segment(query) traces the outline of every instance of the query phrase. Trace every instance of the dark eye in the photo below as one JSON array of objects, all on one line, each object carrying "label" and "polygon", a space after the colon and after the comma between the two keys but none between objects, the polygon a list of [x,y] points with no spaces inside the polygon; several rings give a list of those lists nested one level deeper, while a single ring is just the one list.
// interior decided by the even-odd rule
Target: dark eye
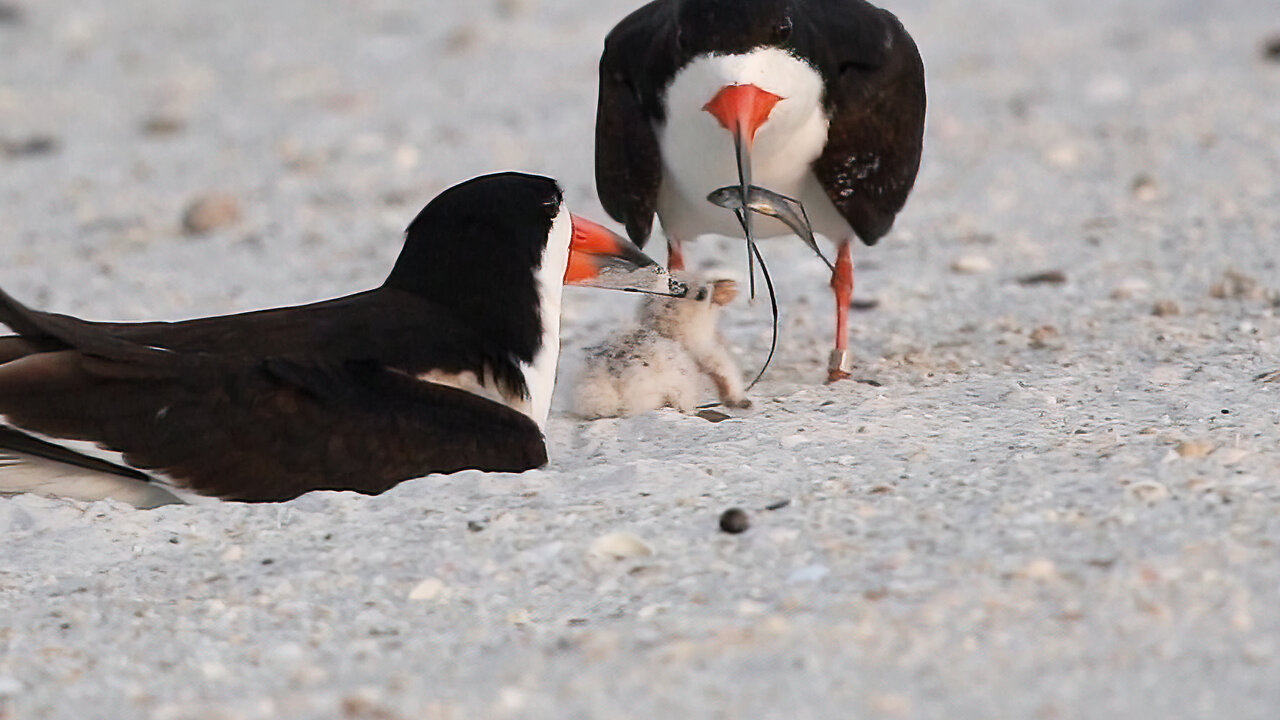
[{"label": "dark eye", "polygon": [[695,297],[695,301],[702,301],[706,299],[707,295],[707,289],[699,289]]},{"label": "dark eye", "polygon": [[790,18],[785,18],[775,24],[772,31],[774,41],[778,43],[785,43],[790,39],[793,29],[793,24]]},{"label": "dark eye", "polygon": [[543,208],[547,214],[547,216],[552,218],[556,217],[559,213],[562,201],[562,198],[558,195],[555,196],[544,201]]}]

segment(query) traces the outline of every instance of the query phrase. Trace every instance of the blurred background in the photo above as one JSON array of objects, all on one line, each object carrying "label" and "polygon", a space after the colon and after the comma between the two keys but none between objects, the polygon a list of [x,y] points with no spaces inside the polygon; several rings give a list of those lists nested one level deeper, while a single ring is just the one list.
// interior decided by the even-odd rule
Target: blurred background
[{"label": "blurred background", "polygon": [[[913,34],[926,61],[930,104],[924,167],[892,235],[861,250],[851,342],[862,382],[822,386],[831,321],[828,272],[798,241],[764,246],[782,296],[782,346],[748,420],[715,424],[669,413],[587,424],[552,416],[550,470],[518,476],[433,478],[380,498],[316,497],[283,509],[225,505],[147,515],[13,500],[0,528],[21,550],[0,553],[0,601],[15,598],[16,621],[1,613],[0,690],[39,717],[92,716],[155,702],[153,717],[272,717],[336,717],[576,717],[731,716],[914,718],[1276,717],[1280,442],[1280,7],[1274,0],[883,0]],[[177,318],[307,301],[368,288],[383,281],[406,225],[439,190],[482,172],[515,168],[557,176],[577,212],[603,220],[592,177],[597,62],[605,33],[639,2],[612,0],[0,0],[0,288],[38,306],[99,319]],[[566,364],[630,313],[635,299],[573,290],[566,308]],[[640,533],[659,549],[651,564],[588,571],[579,550],[619,528]],[[736,304],[724,323],[748,373],[769,350],[768,306]],[[796,500],[740,539],[718,536],[714,520],[729,505],[760,508],[780,497]],[[725,239],[694,248],[743,270],[741,243]],[[441,603],[405,603],[433,572]],[[406,713],[382,712],[377,692]]]}]

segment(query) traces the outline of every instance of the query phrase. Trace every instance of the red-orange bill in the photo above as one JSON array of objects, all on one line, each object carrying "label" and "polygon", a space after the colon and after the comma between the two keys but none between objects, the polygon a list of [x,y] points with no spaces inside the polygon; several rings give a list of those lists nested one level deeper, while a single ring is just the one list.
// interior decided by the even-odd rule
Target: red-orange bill
[{"label": "red-orange bill", "polygon": [[628,240],[599,224],[576,215],[572,215],[573,237],[570,244],[570,252],[564,280],[565,284],[638,292],[677,296],[682,297],[688,290],[683,283],[673,280],[665,270]]},{"label": "red-orange bill", "polygon": [[753,85],[725,85],[703,109],[713,115],[726,130],[740,136],[746,145],[750,146],[758,130],[768,118],[774,107],[782,99],[778,95],[761,89]]}]

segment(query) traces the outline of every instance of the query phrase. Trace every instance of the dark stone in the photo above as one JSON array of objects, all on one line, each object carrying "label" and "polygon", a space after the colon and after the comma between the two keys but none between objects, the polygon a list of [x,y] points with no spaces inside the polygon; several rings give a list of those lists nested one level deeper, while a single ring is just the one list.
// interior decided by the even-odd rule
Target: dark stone
[{"label": "dark stone", "polygon": [[1263,44],[1262,55],[1264,60],[1276,63],[1280,63],[1280,34],[1267,38]]},{"label": "dark stone", "polygon": [[722,531],[731,534],[740,534],[748,530],[750,526],[749,516],[745,511],[739,508],[732,508],[722,513],[719,520],[719,526]]}]

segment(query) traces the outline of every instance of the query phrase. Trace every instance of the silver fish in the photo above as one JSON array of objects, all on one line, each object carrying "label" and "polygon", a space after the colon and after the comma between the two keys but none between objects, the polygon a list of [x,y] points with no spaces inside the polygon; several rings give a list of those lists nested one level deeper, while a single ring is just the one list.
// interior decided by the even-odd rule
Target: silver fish
[{"label": "silver fish", "polygon": [[[824,255],[818,245],[805,209],[799,201],[758,186],[751,185],[747,209],[753,212],[775,218],[784,223],[814,251],[830,269],[834,267]],[[743,206],[741,188],[735,184],[717,189],[708,195],[708,201],[718,206],[740,212]]]}]

